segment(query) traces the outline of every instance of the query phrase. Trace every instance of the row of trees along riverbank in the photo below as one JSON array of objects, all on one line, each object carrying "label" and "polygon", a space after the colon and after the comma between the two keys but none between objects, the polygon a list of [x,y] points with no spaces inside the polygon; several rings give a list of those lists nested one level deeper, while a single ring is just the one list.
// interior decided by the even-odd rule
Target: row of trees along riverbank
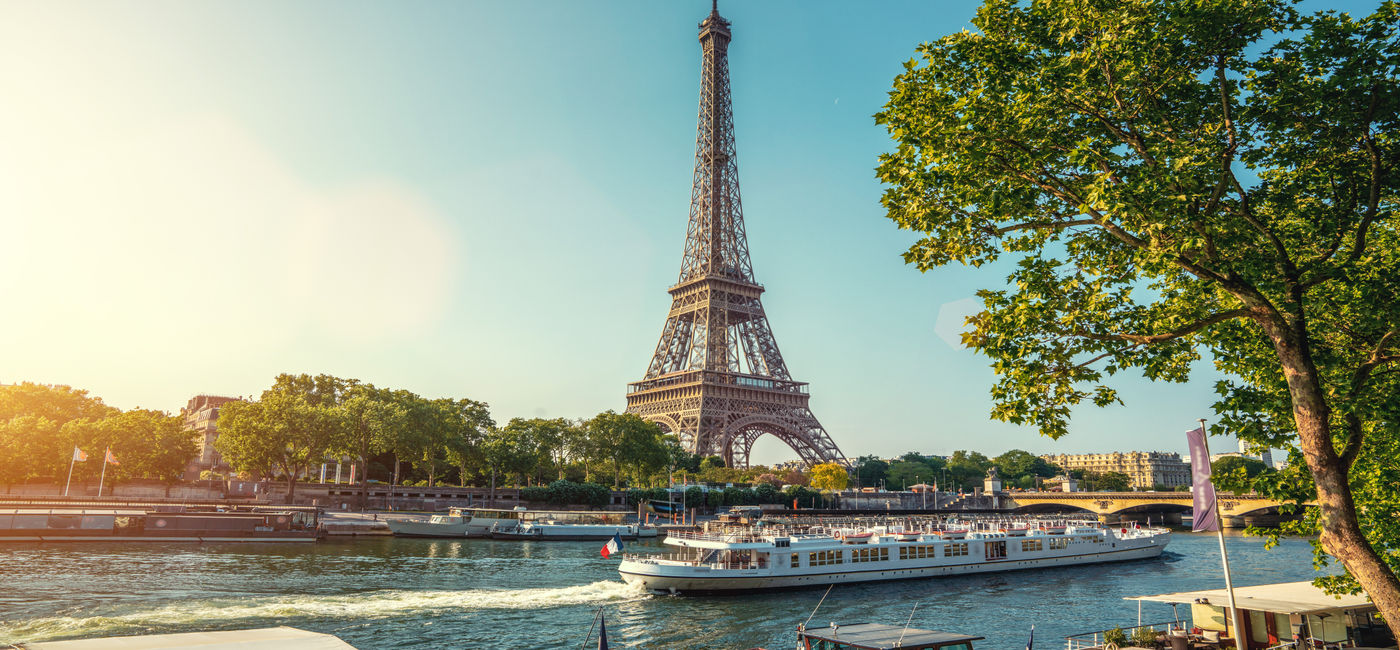
[{"label": "row of trees along riverbank", "polygon": [[41,479],[63,483],[77,447],[89,456],[88,461],[72,463],[74,482],[96,482],[103,469],[104,450],[109,449],[119,462],[105,467],[108,486],[118,481],[142,478],[156,479],[172,483],[179,481],[187,464],[196,453],[196,443],[180,419],[163,412],[138,408],[125,411],[108,405],[84,390],[31,383],[0,386],[0,483],[12,484]]},{"label": "row of trees along riverbank", "polygon": [[391,485],[409,481],[429,486],[445,481],[493,488],[505,484],[528,487],[564,480],[582,484],[606,481],[614,488],[661,486],[674,479],[806,486],[815,479],[824,489],[843,489],[846,475],[839,466],[813,468],[811,475],[798,471],[778,472],[767,467],[727,468],[719,457],[704,458],[684,450],[677,440],[636,415],[607,411],[587,419],[513,419],[498,428],[486,403],[469,399],[425,398],[406,390],[383,388],[338,376],[279,375],[258,400],[228,403],[221,408],[216,446],[235,471],[284,477],[291,499],[297,477],[307,476],[323,462],[346,459],[356,466],[363,500],[373,460],[384,459],[392,466]]}]

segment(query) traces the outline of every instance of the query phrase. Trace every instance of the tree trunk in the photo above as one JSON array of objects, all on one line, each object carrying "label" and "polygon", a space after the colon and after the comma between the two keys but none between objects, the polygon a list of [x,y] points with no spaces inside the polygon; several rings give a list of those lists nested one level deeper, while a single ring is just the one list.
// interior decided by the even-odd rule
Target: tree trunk
[{"label": "tree trunk", "polygon": [[1368,594],[1396,638],[1400,638],[1400,580],[1369,544],[1360,528],[1346,468],[1333,445],[1330,429],[1330,411],[1310,353],[1305,344],[1306,337],[1295,330],[1292,335],[1274,336],[1274,345],[1281,362],[1290,392],[1301,449],[1315,482],[1321,522],[1320,542],[1328,553],[1338,558]]},{"label": "tree trunk", "polygon": [[396,486],[400,478],[400,461],[396,453],[395,458],[394,471],[390,486],[388,493],[388,510],[394,510],[392,500],[394,496]]},{"label": "tree trunk", "polygon": [[495,466],[492,469],[491,481],[490,496],[489,500],[491,507],[494,507],[496,499],[496,482],[497,472]]},{"label": "tree trunk", "polygon": [[428,487],[435,487],[435,470],[436,464],[435,459],[429,457],[428,464],[428,479],[427,477]]}]

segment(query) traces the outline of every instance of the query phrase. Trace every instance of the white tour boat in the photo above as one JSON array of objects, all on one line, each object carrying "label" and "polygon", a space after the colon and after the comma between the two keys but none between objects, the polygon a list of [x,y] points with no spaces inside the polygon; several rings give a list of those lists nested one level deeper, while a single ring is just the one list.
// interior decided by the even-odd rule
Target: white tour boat
[{"label": "white tour boat", "polygon": [[462,538],[466,536],[470,519],[460,508],[451,508],[448,514],[433,514],[428,521],[401,519],[390,519],[385,522],[395,536],[407,537]]},{"label": "white tour boat", "polygon": [[960,529],[921,530],[895,525],[840,529],[813,527],[797,529],[772,526],[670,534],[664,541],[680,552],[669,554],[625,554],[619,568],[622,579],[654,593],[716,593],[945,576],[1153,558],[1160,555],[1170,539],[1170,530],[1158,528],[1102,528],[1090,525],[1044,526],[1034,524],[976,531],[973,524]]}]

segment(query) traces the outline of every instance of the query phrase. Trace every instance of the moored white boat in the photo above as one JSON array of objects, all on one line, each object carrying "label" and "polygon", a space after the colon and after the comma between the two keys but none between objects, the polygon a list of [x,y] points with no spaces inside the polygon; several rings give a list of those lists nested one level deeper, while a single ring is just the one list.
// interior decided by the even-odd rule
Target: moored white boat
[{"label": "moored white boat", "polygon": [[917,536],[897,526],[841,531],[773,527],[672,534],[664,541],[679,552],[668,554],[625,554],[618,570],[623,580],[655,593],[718,593],[828,585],[833,584],[934,577],[1153,558],[1159,556],[1171,538],[1167,529],[1103,528],[1079,524],[1061,529],[1017,528],[1014,534],[997,530],[918,532]]},{"label": "moored white boat", "polygon": [[385,521],[395,536],[407,537],[462,538],[466,536],[470,516],[463,513],[458,509],[454,508],[446,515],[438,514],[432,515],[428,521],[402,519],[396,520],[392,519]]},{"label": "moored white boat", "polygon": [[634,539],[644,534],[656,535],[656,528],[624,521],[629,513],[613,511],[540,511],[517,508],[512,510],[492,509],[471,509],[464,511],[471,517],[466,526],[466,536],[513,540],[569,541],[574,540],[605,540],[617,536],[627,539]]}]

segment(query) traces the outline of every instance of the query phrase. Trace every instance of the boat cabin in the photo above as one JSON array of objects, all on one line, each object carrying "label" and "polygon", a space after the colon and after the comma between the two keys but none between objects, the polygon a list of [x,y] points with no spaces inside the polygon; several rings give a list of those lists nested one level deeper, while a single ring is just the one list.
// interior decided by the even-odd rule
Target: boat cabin
[{"label": "boat cabin", "polygon": [[909,650],[939,649],[954,650],[972,650],[972,642],[985,638],[971,636],[872,623],[848,625],[832,624],[829,628],[807,629],[798,627],[798,650],[890,650],[894,649]]}]

